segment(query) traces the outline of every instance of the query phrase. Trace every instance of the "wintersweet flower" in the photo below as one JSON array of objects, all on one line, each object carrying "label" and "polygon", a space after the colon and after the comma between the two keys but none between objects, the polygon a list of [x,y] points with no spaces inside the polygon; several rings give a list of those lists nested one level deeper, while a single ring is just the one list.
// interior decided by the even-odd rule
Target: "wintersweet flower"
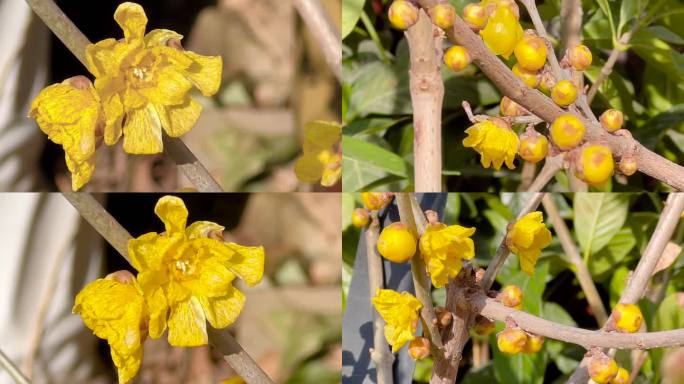
[{"label": "wintersweet flower", "polygon": [[521,270],[525,272],[529,275],[533,275],[535,266],[542,249],[548,246],[551,242],[551,232],[548,230],[543,222],[543,215],[538,210],[527,214],[513,224],[507,235],[506,243],[510,250],[519,256]]},{"label": "wintersweet flower", "polygon": [[374,307],[386,323],[384,331],[386,339],[391,346],[393,354],[398,351],[408,342],[414,339],[419,318],[419,312],[422,307],[421,302],[408,292],[404,292],[400,293],[389,289],[378,289],[375,296],[372,300]]},{"label": "wintersweet flower", "polygon": [[51,85],[41,91],[33,101],[29,113],[29,117],[34,118],[41,129],[47,135],[50,140],[63,146],[67,166],[72,175],[72,189],[76,191],[89,181],[95,168],[95,154],[98,138],[101,138],[104,121],[104,115],[99,103],[99,98],[90,81],[82,75],[65,80],[61,83]]},{"label": "wintersweet flower", "polygon": [[173,196],[163,196],[155,207],[155,214],[164,222],[165,232],[161,234],[151,232],[129,241],[128,247],[133,267],[139,271],[138,279],[146,300],[150,314],[149,333],[152,338],[159,338],[165,329],[169,327],[168,342],[175,346],[199,346],[207,343],[206,320],[217,330],[228,326],[236,320],[244,305],[245,297],[232,283],[237,275],[251,287],[261,281],[264,265],[264,247],[248,247],[222,241],[223,227],[216,223],[205,221],[194,222],[186,228],[188,212],[182,200]]},{"label": "wintersweet flower", "polygon": [[468,135],[463,141],[464,147],[471,147],[477,151],[481,156],[480,160],[483,167],[488,168],[493,164],[494,168],[498,171],[504,162],[509,169],[514,169],[515,166],[513,162],[517,153],[519,144],[519,137],[511,130],[509,125],[502,119],[494,118],[489,120],[477,123],[465,130]]},{"label": "wintersweet flower", "polygon": [[193,127],[203,108],[189,95],[194,86],[205,96],[210,96],[217,92],[221,83],[222,60],[220,56],[204,56],[188,51],[184,51],[180,46],[181,35],[169,30],[157,29],[145,34],[147,19],[142,6],[126,1],[117,7],[114,18],[124,32],[124,38],[120,40],[109,38],[86,47],[86,58],[88,70],[95,76],[95,87],[101,98],[106,120],[104,140],[107,145],[114,145],[123,134],[123,147],[126,152],[136,154],[151,154],[163,152],[162,129],[171,137],[181,136]]},{"label": "wintersweet flower", "polygon": [[429,225],[420,239],[420,247],[421,255],[424,259],[434,287],[440,288],[447,284],[449,278],[455,278],[461,270],[462,264],[462,259],[468,260],[474,258],[474,245],[473,241],[470,237],[475,233],[475,228],[468,228],[457,225],[446,226],[443,222]]},{"label": "wintersweet flower", "polygon": [[107,340],[110,346],[111,355],[118,372],[120,384],[130,381],[136,374],[140,368],[143,352],[143,342],[146,336],[146,330],[149,316],[142,292],[134,276],[129,271],[119,271],[109,275],[103,279],[98,279],[90,283],[80,291],[75,300],[75,304],[72,311],[81,316],[86,326],[92,330],[97,337]]},{"label": "wintersweet flower", "polygon": [[341,127],[339,123],[320,121],[313,121],[305,125],[303,149],[303,155],[297,161],[295,168],[295,172],[300,181],[308,183],[319,183],[323,186],[328,187],[335,185],[341,177],[342,168],[341,163],[342,159],[338,149],[341,138]]},{"label": "wintersweet flower", "polygon": [[507,60],[513,52],[515,47],[519,40],[523,37],[524,33],[522,28],[518,20],[510,7],[504,6],[498,6],[491,14],[484,29],[479,32],[487,46],[494,54],[503,56]]}]

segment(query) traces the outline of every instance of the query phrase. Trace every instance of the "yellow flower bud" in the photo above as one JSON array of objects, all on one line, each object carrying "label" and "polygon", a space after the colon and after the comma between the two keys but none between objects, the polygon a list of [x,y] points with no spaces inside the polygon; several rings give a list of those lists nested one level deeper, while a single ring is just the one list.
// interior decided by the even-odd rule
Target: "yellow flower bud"
[{"label": "yellow flower bud", "polygon": [[623,113],[619,110],[615,109],[608,109],[602,113],[599,119],[603,128],[609,132],[614,132],[618,130],[622,127],[624,121],[624,117]]},{"label": "yellow flower bud", "polygon": [[391,24],[395,29],[404,30],[412,26],[418,21],[419,13],[418,9],[411,1],[403,0],[395,0],[390,6],[388,13],[388,16]]},{"label": "yellow flower bud", "polygon": [[475,324],[473,325],[473,329],[477,334],[482,336],[486,336],[492,333],[495,329],[495,321],[481,315],[477,315],[475,320]]},{"label": "yellow flower bud", "polygon": [[410,357],[414,360],[422,360],[430,355],[430,347],[431,343],[427,338],[421,337],[417,337],[409,343],[408,353]]},{"label": "yellow flower bud", "polygon": [[497,344],[500,351],[509,354],[516,354],[522,352],[524,347],[527,340],[527,336],[525,332],[518,328],[507,327],[497,335]]},{"label": "yellow flower bud", "polygon": [[456,10],[451,4],[447,3],[439,3],[430,9],[431,18],[434,24],[441,28],[446,30],[453,27],[455,20],[456,14]]},{"label": "yellow flower bud", "polygon": [[527,131],[520,136],[520,140],[519,153],[522,159],[529,162],[536,163],[542,160],[547,156],[549,147],[547,138],[533,130],[531,131]]},{"label": "yellow flower bud", "polygon": [[392,198],[392,193],[372,192],[361,192],[361,198],[365,207],[369,210],[380,210],[387,206],[391,202]]},{"label": "yellow flower bud", "polygon": [[579,71],[584,71],[591,65],[592,61],[592,54],[589,48],[584,45],[577,45],[576,47],[570,48],[566,51],[567,56],[570,63],[574,70]]},{"label": "yellow flower bud", "polygon": [[367,210],[363,208],[356,208],[352,213],[352,223],[355,227],[360,228],[365,227],[369,222],[369,214]]},{"label": "yellow flower bud", "polygon": [[582,149],[580,154],[579,165],[577,166],[578,176],[589,185],[598,186],[604,184],[612,176],[614,169],[614,163],[611,150],[606,146],[599,144],[587,144]]},{"label": "yellow flower bud", "polygon": [[611,384],[628,384],[629,382],[630,375],[628,371],[624,368],[623,367],[619,367],[616,376],[608,383]]},{"label": "yellow flower bud", "polygon": [[498,6],[491,14],[484,29],[479,32],[487,46],[494,54],[503,56],[506,60],[509,58],[517,43],[523,37],[523,31],[521,26],[514,14],[509,7],[502,6]]},{"label": "yellow flower bud", "polygon": [[402,263],[408,261],[415,254],[417,245],[417,240],[411,231],[401,222],[395,222],[383,229],[378,239],[377,248],[380,254],[388,260],[398,263]]},{"label": "yellow flower bud", "polygon": [[535,35],[526,34],[517,44],[514,49],[514,53],[520,67],[530,71],[536,71],[540,69],[546,64],[547,52],[545,43],[543,39]]},{"label": "yellow flower bud", "polygon": [[471,62],[471,58],[468,52],[464,46],[454,45],[449,48],[444,54],[444,58],[443,58],[445,65],[453,71],[458,72],[466,68]]},{"label": "yellow flower bud", "polygon": [[488,17],[485,8],[481,4],[477,3],[470,3],[464,7],[463,12],[463,20],[473,29],[479,30],[485,27]]},{"label": "yellow flower bud", "polygon": [[583,139],[585,132],[585,127],[579,119],[573,115],[561,115],[555,120],[550,129],[551,137],[555,145],[562,150],[568,150],[577,146]]},{"label": "yellow flower bud", "polygon": [[543,345],[544,341],[544,337],[539,335],[528,334],[527,340],[523,349],[523,353],[536,353],[540,351]]},{"label": "yellow flower bud", "polygon": [[628,155],[623,155],[619,163],[618,167],[620,172],[626,176],[630,176],[634,174],[638,170],[638,166],[636,158],[634,155]]},{"label": "yellow flower bud", "polygon": [[640,328],[641,324],[643,320],[643,316],[638,306],[634,304],[627,304],[619,303],[613,308],[612,316],[615,321],[615,325],[618,330],[622,332],[631,333],[637,332]]},{"label": "yellow flower bud", "polygon": [[484,7],[487,15],[489,16],[499,7],[505,7],[509,9],[517,20],[518,20],[520,16],[519,12],[519,8],[515,0],[481,0],[480,5]]},{"label": "yellow flower bud", "polygon": [[474,148],[481,156],[480,160],[483,167],[488,168],[493,164],[495,169],[499,170],[504,162],[509,169],[515,169],[513,162],[518,149],[519,141],[518,136],[511,129],[508,123],[499,118],[491,118],[493,119],[478,123],[470,127],[465,132],[469,135],[463,141],[463,146]]},{"label": "yellow flower bud", "polygon": [[606,384],[617,375],[618,366],[615,360],[600,352],[593,355],[590,360],[588,370],[591,379],[598,384]]},{"label": "yellow flower bud", "polygon": [[500,103],[500,115],[505,116],[513,117],[525,115],[530,113],[518,104],[506,96],[503,96]]},{"label": "yellow flower bud", "polygon": [[573,103],[576,99],[578,94],[577,87],[571,81],[567,80],[561,80],[554,86],[551,92],[551,97],[555,103],[559,105],[564,107],[569,105]]},{"label": "yellow flower bud", "polygon": [[537,72],[527,70],[523,68],[517,63],[512,67],[512,71],[514,75],[521,79],[527,86],[531,88],[535,88],[539,85],[541,78],[540,74]]},{"label": "yellow flower bud", "polygon": [[523,301],[523,294],[519,286],[515,285],[508,285],[503,287],[497,297],[503,305],[517,309],[521,309]]}]

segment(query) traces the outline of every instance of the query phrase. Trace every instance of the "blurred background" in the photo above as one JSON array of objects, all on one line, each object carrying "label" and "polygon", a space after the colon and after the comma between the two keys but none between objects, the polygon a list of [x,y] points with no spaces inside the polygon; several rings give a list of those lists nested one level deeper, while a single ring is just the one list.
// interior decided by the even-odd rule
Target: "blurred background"
[{"label": "blurred background", "polygon": [[[294,163],[300,153],[304,123],[316,119],[340,121],[340,88],[311,35],[302,22],[290,1],[266,0],[178,0],[160,1],[140,0],[149,20],[147,30],[158,28],[172,29],[185,36],[183,46],[202,55],[222,55],[224,64],[222,87],[212,98],[203,98],[199,93],[195,95],[205,108],[195,128],[181,138],[227,192],[256,190],[279,191],[310,190],[312,186],[300,185],[293,171]],[[17,190],[22,191],[51,190],[70,185],[62,147],[47,140],[33,120],[26,118],[31,101],[44,86],[78,75],[90,74],[31,11],[23,0],[3,0],[0,4],[0,42],[5,49],[0,53],[0,190]],[[176,168],[175,163],[163,155],[147,156],[125,155],[120,145],[109,147],[103,145],[98,150],[96,171],[86,191],[167,191],[192,186]],[[57,0],[58,5],[92,42],[124,35],[112,17],[121,0],[107,0],[92,2]],[[341,14],[340,0],[321,0],[330,18],[339,29]]]},{"label": "blurred background", "polygon": [[[340,278],[341,274],[340,195],[320,193],[275,194],[180,194],[189,211],[188,223],[199,220],[214,221],[226,227],[225,238],[243,245],[263,245],[266,252],[265,274],[261,284],[251,288],[239,283],[238,288],[247,296],[246,304],[237,322],[228,328],[243,347],[276,383],[339,383],[341,367],[341,317]],[[117,270],[126,269],[134,271],[78,214],[60,194],[1,194],[0,205],[9,215],[0,220],[0,239],[4,243],[3,267],[0,271],[0,347],[24,373],[31,376],[33,383],[111,383],[117,381],[107,342],[97,338],[84,326],[80,316],[70,314],[75,295],[89,282]],[[142,367],[134,383],[218,383],[235,375],[225,361],[209,347],[173,348],[168,345],[165,334],[161,339],[145,341]],[[96,196],[131,235],[136,237],[148,232],[162,232],[164,227],[152,210],[161,194],[105,194]],[[12,383],[4,371],[0,369],[0,384]]]}]

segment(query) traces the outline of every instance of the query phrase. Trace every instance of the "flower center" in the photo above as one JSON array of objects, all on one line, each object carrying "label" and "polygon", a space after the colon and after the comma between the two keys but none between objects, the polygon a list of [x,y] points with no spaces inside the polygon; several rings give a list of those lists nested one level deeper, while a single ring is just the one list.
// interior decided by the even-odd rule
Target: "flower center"
[{"label": "flower center", "polygon": [[132,70],[133,77],[138,79],[142,81],[144,81],[147,73],[147,69],[138,67],[133,67]]},{"label": "flower center", "polygon": [[197,267],[195,261],[183,258],[176,260],[173,264],[173,274],[180,280],[186,280],[193,277],[197,271]]}]

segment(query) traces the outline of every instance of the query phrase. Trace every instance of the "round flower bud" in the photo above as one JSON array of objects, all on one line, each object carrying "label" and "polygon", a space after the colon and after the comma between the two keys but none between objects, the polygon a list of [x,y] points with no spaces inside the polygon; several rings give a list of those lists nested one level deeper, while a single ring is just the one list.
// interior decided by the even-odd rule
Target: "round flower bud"
[{"label": "round flower bud", "polygon": [[614,132],[618,130],[622,127],[624,121],[624,117],[623,113],[619,110],[615,109],[608,109],[601,114],[599,119],[603,128],[609,132]]},{"label": "round flower bud", "polygon": [[634,174],[638,170],[638,166],[637,161],[635,156],[631,155],[623,155],[619,163],[618,167],[620,172],[626,176],[630,176]]},{"label": "round flower bud", "polygon": [[611,150],[606,146],[599,144],[588,144],[583,146],[580,154],[579,163],[577,167],[578,176],[588,184],[594,186],[598,186],[603,184],[610,179],[614,170],[614,162]]},{"label": "round flower bud", "polygon": [[508,285],[503,287],[498,296],[499,301],[505,306],[520,309],[522,308],[523,299],[523,295],[521,290],[519,286],[513,285]]},{"label": "round flower bud", "polygon": [[615,327],[622,332],[633,333],[639,330],[643,320],[643,316],[638,306],[634,304],[627,304],[619,303],[613,308],[612,317],[615,322]]},{"label": "round flower bud", "polygon": [[413,234],[405,225],[400,222],[395,222],[384,228],[379,237],[377,243],[377,248],[379,252],[384,258],[397,263],[402,263],[408,261],[416,253],[417,241]]},{"label": "round flower bud", "polygon": [[616,376],[608,383],[611,384],[628,384],[629,382],[630,375],[628,371],[624,368],[623,367],[619,367]]},{"label": "round flower bud", "polygon": [[416,337],[409,343],[408,353],[410,357],[414,360],[422,360],[430,355],[430,342],[427,338],[421,337]]},{"label": "round flower bud", "polygon": [[544,40],[536,35],[526,34],[516,45],[514,49],[514,54],[520,66],[525,69],[531,71],[536,71],[542,68],[546,64],[547,52]]},{"label": "round flower bud", "polygon": [[517,327],[513,328],[511,327],[507,327],[497,335],[497,344],[500,351],[509,354],[516,354],[522,352],[527,340],[527,335],[524,331]]},{"label": "round flower bud", "polygon": [[479,32],[488,48],[496,55],[501,55],[507,60],[513,52],[517,42],[524,35],[521,25],[509,7],[502,6],[498,6],[489,16],[486,26]]},{"label": "round flower bud", "polygon": [[528,334],[527,340],[523,349],[523,353],[536,353],[540,351],[543,345],[544,341],[544,337],[540,335]]},{"label": "round flower bud", "polygon": [[585,127],[579,119],[573,115],[561,115],[555,120],[550,129],[551,137],[555,145],[562,150],[568,150],[577,146],[583,139],[585,132]]},{"label": "round flower bud", "polygon": [[616,361],[601,352],[599,353],[595,353],[590,359],[588,370],[590,377],[598,384],[606,384],[617,375],[618,367]]},{"label": "round flower bud", "polygon": [[352,213],[352,220],[351,218],[352,223],[355,227],[360,228],[365,227],[369,222],[369,214],[367,209],[361,208],[356,208]]},{"label": "round flower bud", "polygon": [[456,10],[451,4],[447,3],[439,3],[430,9],[431,17],[434,24],[443,29],[448,29],[453,27],[455,20],[456,14]]},{"label": "round flower bud", "polygon": [[588,47],[584,45],[578,45],[570,49],[569,47],[566,52],[567,56],[570,63],[574,70],[579,71],[584,71],[591,65],[592,61],[592,54]]},{"label": "round flower bud", "polygon": [[404,30],[412,26],[418,21],[419,13],[418,9],[411,1],[403,0],[394,0],[389,9],[388,16],[391,24],[395,29]]},{"label": "round flower bud", "polygon": [[485,8],[479,3],[470,3],[464,7],[463,12],[463,20],[473,29],[478,30],[484,28],[487,22],[487,14]]},{"label": "round flower bud", "polygon": [[475,320],[475,324],[473,326],[473,330],[479,335],[486,336],[490,334],[495,330],[496,326],[495,321],[481,315],[477,315]]},{"label": "round flower bud", "polygon": [[547,156],[549,147],[547,138],[533,130],[531,131],[527,131],[520,136],[519,154],[523,160],[533,163],[536,163],[542,160]]},{"label": "round flower bud", "polygon": [[513,117],[525,115],[530,113],[518,104],[506,96],[503,96],[500,102],[500,114],[503,116]]},{"label": "round flower bud", "polygon": [[556,81],[553,75],[550,71],[545,71],[541,74],[541,78],[538,87],[539,90],[548,95],[550,95],[551,90],[552,90],[555,85]]},{"label": "round flower bud", "polygon": [[578,93],[577,88],[571,81],[567,80],[561,80],[554,86],[551,92],[551,97],[555,103],[559,105],[564,107],[569,105],[573,103],[576,99]]},{"label": "round flower bud", "polygon": [[484,0],[479,3],[485,8],[487,16],[491,15],[498,7],[506,7],[511,11],[517,21],[520,16],[519,12],[519,8],[515,0]]},{"label": "round flower bud", "polygon": [[445,65],[453,71],[458,72],[466,68],[471,62],[471,58],[468,52],[464,46],[454,45],[449,48],[444,54],[444,58],[443,58]]},{"label": "round flower bud", "polygon": [[539,85],[541,78],[540,74],[536,72],[527,70],[523,68],[517,62],[512,68],[513,74],[522,80],[527,86],[531,88],[535,88]]},{"label": "round flower bud", "polygon": [[386,192],[361,192],[361,198],[365,207],[369,210],[380,210],[387,206],[391,202],[392,198],[392,193]]}]

